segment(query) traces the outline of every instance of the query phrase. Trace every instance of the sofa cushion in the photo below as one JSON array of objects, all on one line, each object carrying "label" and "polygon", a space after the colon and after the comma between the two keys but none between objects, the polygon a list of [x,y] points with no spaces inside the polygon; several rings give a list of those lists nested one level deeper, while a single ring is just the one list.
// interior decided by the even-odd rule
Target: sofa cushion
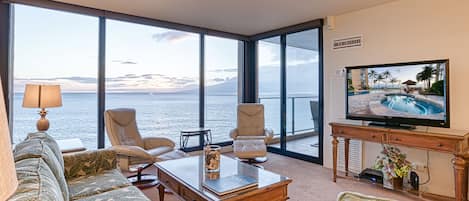
[{"label": "sofa cushion", "polygon": [[19,183],[18,187],[15,193],[8,201],[64,201],[64,198],[58,183],[50,169],[43,159],[39,158],[30,158],[28,159],[21,160],[15,163],[18,181]]},{"label": "sofa cushion", "polygon": [[105,201],[105,200],[109,201],[113,200],[126,201],[150,201],[139,189],[133,186],[127,186],[129,187],[121,188],[103,193],[83,198],[77,200],[80,201]]},{"label": "sofa cushion", "polygon": [[68,181],[69,188],[72,200],[80,199],[82,198],[109,191],[123,187],[129,186],[132,184],[116,169],[105,171],[103,173],[94,175],[90,175],[83,177],[79,177]]},{"label": "sofa cushion", "polygon": [[25,140],[36,139],[40,140],[50,148],[57,158],[63,169],[64,165],[64,163],[62,153],[58,144],[53,137],[44,132],[36,132],[34,133],[29,133],[26,138]]},{"label": "sofa cushion", "polygon": [[48,165],[59,184],[65,200],[69,200],[69,193],[66,181],[65,179],[63,166],[61,165],[56,156],[53,152],[50,147],[46,145],[45,141],[40,139],[29,139],[17,144],[13,152],[14,158],[16,162],[26,159],[33,158],[42,158],[47,165]]},{"label": "sofa cushion", "polygon": [[117,169],[117,162],[116,155],[115,151],[108,149],[101,149],[99,150],[92,150],[80,152],[71,153],[64,155],[65,172],[65,176],[67,180],[85,176],[92,175],[100,174],[107,170]]}]

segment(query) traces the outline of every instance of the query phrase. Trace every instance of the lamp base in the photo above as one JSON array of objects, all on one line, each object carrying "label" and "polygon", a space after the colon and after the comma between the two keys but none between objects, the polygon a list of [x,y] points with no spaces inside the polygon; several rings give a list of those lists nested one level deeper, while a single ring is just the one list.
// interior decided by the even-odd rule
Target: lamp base
[{"label": "lamp base", "polygon": [[49,125],[49,120],[46,118],[47,112],[43,107],[39,113],[41,117],[40,118],[37,122],[36,126],[38,131],[47,131],[49,129],[50,123]]}]

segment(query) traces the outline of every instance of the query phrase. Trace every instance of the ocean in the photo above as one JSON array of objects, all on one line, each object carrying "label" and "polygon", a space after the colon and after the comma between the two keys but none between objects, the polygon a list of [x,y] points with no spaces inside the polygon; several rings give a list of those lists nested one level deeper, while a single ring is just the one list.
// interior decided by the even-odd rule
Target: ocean
[{"label": "ocean", "polygon": [[[182,93],[166,94],[138,93],[107,93],[106,98],[106,108],[135,108],[137,113],[137,122],[139,131],[142,136],[163,136],[171,139],[179,146],[180,130],[198,127],[199,121],[199,103],[197,94],[186,94]],[[49,108],[47,117],[51,123],[48,133],[56,139],[80,138],[87,149],[96,149],[97,145],[97,93],[63,93],[62,97],[63,107]],[[220,95],[218,96],[206,96],[205,119],[205,127],[212,129],[213,143],[226,141],[230,140],[228,132],[236,126],[236,108],[238,100],[236,96]],[[36,122],[39,117],[37,108],[21,108],[23,93],[15,93],[14,97],[13,128],[13,141],[17,143],[23,140],[28,133],[36,131]],[[287,102],[287,131],[291,132],[293,117],[295,131],[313,129],[313,123],[309,103],[314,97],[295,98],[293,114],[291,99]],[[265,106],[265,115],[266,127],[271,128],[278,134],[280,121],[280,104],[278,98],[260,100]],[[194,138],[189,141],[189,146],[198,145],[198,139]],[[106,147],[110,145],[106,135]]]}]

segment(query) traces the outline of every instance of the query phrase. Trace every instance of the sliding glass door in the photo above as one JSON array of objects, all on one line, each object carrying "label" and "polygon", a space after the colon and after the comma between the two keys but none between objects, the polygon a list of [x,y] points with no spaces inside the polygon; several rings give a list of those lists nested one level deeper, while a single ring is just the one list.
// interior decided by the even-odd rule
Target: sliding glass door
[{"label": "sliding glass door", "polygon": [[265,107],[266,122],[266,126],[273,128],[275,134],[274,139],[269,146],[270,151],[318,163],[322,163],[322,124],[321,89],[322,83],[320,30],[317,28],[298,32],[282,34],[278,36],[262,39],[257,42],[258,66],[258,102],[263,103]]},{"label": "sliding glass door", "polygon": [[286,123],[287,127],[286,140],[286,150],[290,152],[297,153],[311,157],[319,157],[319,106],[319,60],[318,29],[313,29],[286,35],[286,74],[285,78],[286,90]]}]

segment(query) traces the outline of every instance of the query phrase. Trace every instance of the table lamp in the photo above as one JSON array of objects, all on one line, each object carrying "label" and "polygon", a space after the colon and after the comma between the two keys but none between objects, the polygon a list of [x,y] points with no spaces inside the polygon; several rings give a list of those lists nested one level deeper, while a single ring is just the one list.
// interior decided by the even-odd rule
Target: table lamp
[{"label": "table lamp", "polygon": [[37,122],[37,131],[47,131],[49,128],[49,122],[47,118],[46,119],[47,112],[44,108],[58,107],[62,106],[62,99],[61,94],[60,85],[44,85],[26,84],[25,89],[23,100],[23,107],[28,108],[40,108],[40,118]]},{"label": "table lamp", "polygon": [[6,110],[5,105],[2,87],[0,81],[0,159],[1,163],[0,167],[0,200],[6,200],[15,192],[18,185],[16,174],[15,165],[12,153],[12,149]]}]

